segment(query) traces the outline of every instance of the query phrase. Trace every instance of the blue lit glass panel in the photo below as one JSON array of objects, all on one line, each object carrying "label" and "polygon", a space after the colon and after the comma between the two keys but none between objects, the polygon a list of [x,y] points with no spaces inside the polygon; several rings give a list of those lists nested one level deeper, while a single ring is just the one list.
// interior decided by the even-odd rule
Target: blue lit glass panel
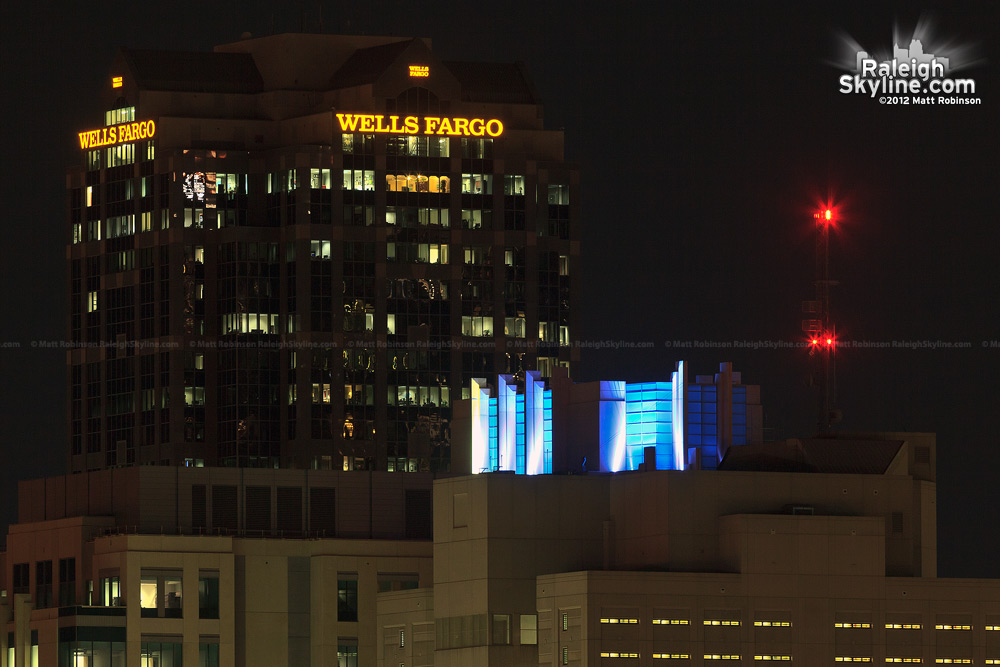
[{"label": "blue lit glass panel", "polygon": [[490,470],[489,454],[490,450],[490,431],[489,388],[485,385],[484,381],[473,379],[470,387],[472,421],[471,430],[471,449],[472,473],[476,474]]},{"label": "blue lit glass panel", "polygon": [[492,396],[489,400],[489,470],[493,471],[497,470],[498,462],[498,408],[498,400]]},{"label": "blue lit glass panel", "polygon": [[551,390],[545,390],[543,394],[543,418],[544,422],[543,441],[543,459],[544,465],[543,474],[552,474],[552,399]]},{"label": "blue lit glass panel", "polygon": [[656,453],[655,460],[657,469],[674,469],[673,410],[672,398],[673,394],[672,382],[653,382],[651,383],[630,383],[626,385],[626,433],[627,469],[635,469],[644,461],[644,447],[654,446]]},{"label": "blue lit glass panel", "polygon": [[526,470],[526,416],[525,412],[526,408],[525,397],[523,394],[518,394],[516,401],[516,474],[525,474]]}]

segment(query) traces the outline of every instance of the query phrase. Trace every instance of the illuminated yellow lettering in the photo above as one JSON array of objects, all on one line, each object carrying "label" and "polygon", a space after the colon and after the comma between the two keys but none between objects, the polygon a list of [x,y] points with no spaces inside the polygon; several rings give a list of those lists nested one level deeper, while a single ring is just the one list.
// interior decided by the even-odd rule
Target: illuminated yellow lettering
[{"label": "illuminated yellow lettering", "polygon": [[144,139],[152,138],[155,134],[155,123],[151,120],[126,123],[78,133],[81,149],[91,149]]},{"label": "illuminated yellow lettering", "polygon": [[337,116],[342,132],[355,132],[358,124],[359,116],[352,114],[342,114],[338,113]]},{"label": "illuminated yellow lettering", "polygon": [[380,115],[374,116],[375,122],[375,127],[374,131],[380,133],[389,131],[389,129],[383,125],[384,116]]},{"label": "illuminated yellow lettering", "polygon": [[362,115],[360,122],[360,127],[361,131],[366,132],[370,132],[374,131],[375,123],[374,116],[370,115]]},{"label": "illuminated yellow lettering", "polygon": [[415,134],[419,132],[419,118],[412,116],[407,116],[404,120],[404,132],[406,133]]},{"label": "illuminated yellow lettering", "polygon": [[454,118],[454,126],[455,130],[452,134],[460,135],[465,136],[469,134],[469,120],[464,118]]},{"label": "illuminated yellow lettering", "polygon": [[399,117],[393,114],[390,118],[391,123],[388,131],[394,133],[403,133],[403,128],[398,125]]},{"label": "illuminated yellow lettering", "polygon": [[451,135],[455,134],[452,124],[451,119],[446,118],[442,118],[437,134],[447,134]]},{"label": "illuminated yellow lettering", "polygon": [[436,126],[442,119],[435,117],[424,117],[425,127],[424,134],[436,134]]},{"label": "illuminated yellow lettering", "polygon": [[491,137],[498,137],[503,131],[503,125],[501,121],[497,119],[492,119],[487,121],[485,127],[486,133]]},{"label": "illuminated yellow lettering", "polygon": [[468,122],[468,129],[470,135],[477,136],[483,136],[485,133],[485,121],[482,119],[473,119]]}]

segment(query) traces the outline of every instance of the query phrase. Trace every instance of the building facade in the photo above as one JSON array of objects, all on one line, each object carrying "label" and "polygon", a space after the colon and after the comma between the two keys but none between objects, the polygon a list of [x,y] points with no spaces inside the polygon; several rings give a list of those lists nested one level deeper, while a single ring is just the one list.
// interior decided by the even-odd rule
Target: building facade
[{"label": "building facade", "polygon": [[378,593],[430,587],[432,573],[431,474],[397,475],[379,471],[362,474],[354,472],[135,466],[28,481],[19,488],[19,523],[10,527],[0,575],[0,666],[121,667],[211,667],[245,665],[373,665],[376,657],[376,601]]},{"label": "building facade", "polygon": [[19,523],[11,528],[0,565],[0,667],[46,665],[268,666],[277,664],[352,667],[507,665],[751,665],[775,661],[814,665],[843,663],[1000,664],[1000,580],[938,579],[934,435],[882,433],[732,447],[716,470],[648,470],[613,473],[526,475],[499,472],[432,479],[432,475],[321,471],[130,467],[21,483]]},{"label": "building facade", "polygon": [[449,469],[452,402],[463,397],[473,376],[538,370],[544,376],[573,363],[578,264],[578,172],[564,161],[562,131],[544,129],[542,105],[521,65],[441,61],[424,39],[287,34],[223,44],[210,53],[121,51],[100,94],[103,116],[79,133],[81,163],[68,173],[69,340],[68,461],[71,472],[147,464],[407,471]]}]

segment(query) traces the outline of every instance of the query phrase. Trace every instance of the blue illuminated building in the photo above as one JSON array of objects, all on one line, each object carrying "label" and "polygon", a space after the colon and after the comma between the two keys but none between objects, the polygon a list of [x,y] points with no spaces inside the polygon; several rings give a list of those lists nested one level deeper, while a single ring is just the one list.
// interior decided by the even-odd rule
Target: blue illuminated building
[{"label": "blue illuminated building", "polygon": [[728,362],[720,365],[719,373],[688,378],[686,362],[680,361],[670,380],[647,382],[605,381],[574,384],[562,373],[545,383],[537,372],[527,372],[523,378],[501,374],[492,385],[484,379],[472,380],[470,399],[458,405],[452,453],[456,472],[510,472],[521,474],[597,471],[715,469],[729,447],[762,442],[762,420],[758,386],[742,384],[740,375]]}]

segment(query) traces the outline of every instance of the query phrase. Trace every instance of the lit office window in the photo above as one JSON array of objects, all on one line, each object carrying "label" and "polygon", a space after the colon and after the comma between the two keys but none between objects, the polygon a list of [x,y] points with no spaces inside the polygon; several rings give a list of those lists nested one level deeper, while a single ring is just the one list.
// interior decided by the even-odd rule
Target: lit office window
[{"label": "lit office window", "polygon": [[787,621],[780,621],[761,620],[757,621],[754,621],[754,627],[791,627],[791,622]]},{"label": "lit office window", "polygon": [[354,639],[352,643],[338,643],[337,660],[337,667],[358,667],[358,650],[357,641]]},{"label": "lit office window", "polygon": [[638,624],[640,619],[633,618],[601,618],[599,623],[606,624]]},{"label": "lit office window", "polygon": [[967,631],[972,630],[972,625],[958,625],[942,624],[938,624],[934,626],[936,630],[955,631]]},{"label": "lit office window", "polygon": [[738,620],[714,619],[707,619],[703,621],[703,625],[708,626],[740,626],[741,622]]},{"label": "lit office window", "polygon": [[633,652],[601,652],[600,656],[604,658],[638,658],[640,657],[639,653]]},{"label": "lit office window", "polygon": [[520,645],[537,645],[538,641],[537,636],[537,615],[533,614],[522,614],[520,617]]},{"label": "lit office window", "polygon": [[868,629],[872,627],[870,623],[854,623],[838,622],[834,624],[835,628],[852,629]]},{"label": "lit office window", "polygon": [[777,654],[763,654],[761,655],[755,655],[754,660],[758,662],[777,661],[791,661],[792,659],[791,655]]},{"label": "lit office window", "polygon": [[690,659],[690,654],[682,653],[653,653],[652,656],[655,659],[675,659],[686,660]]},{"label": "lit office window", "polygon": [[689,625],[689,620],[685,619],[653,619],[651,624],[658,625]]}]

